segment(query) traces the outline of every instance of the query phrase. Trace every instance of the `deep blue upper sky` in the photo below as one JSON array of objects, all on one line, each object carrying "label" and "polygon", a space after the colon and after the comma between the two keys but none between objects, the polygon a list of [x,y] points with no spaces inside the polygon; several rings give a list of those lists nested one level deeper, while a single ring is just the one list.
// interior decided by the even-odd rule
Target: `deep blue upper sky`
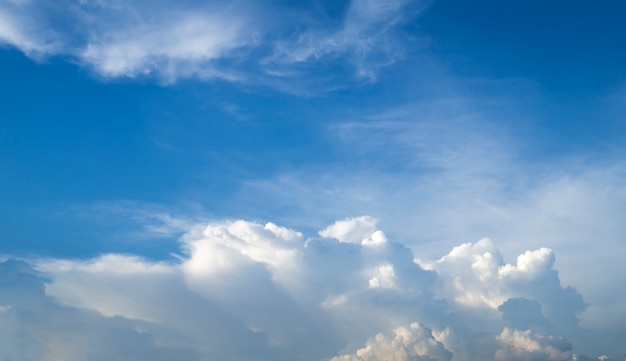
[{"label": "deep blue upper sky", "polygon": [[[164,82],[157,64],[149,76],[107,73],[80,56],[80,43],[99,29],[82,32],[70,18],[5,4],[0,10],[8,14],[29,15],[65,38],[65,44],[54,51],[35,51],[5,35],[0,54],[0,160],[3,171],[0,177],[0,215],[5,221],[0,233],[3,253],[20,253],[84,255],[107,251],[134,249],[116,231],[125,218],[104,221],[93,209],[104,203],[133,202],[185,208],[192,204],[211,217],[248,217],[266,219],[285,215],[298,219],[298,209],[284,209],[292,195],[284,194],[279,206],[270,201],[264,207],[245,197],[264,199],[263,191],[242,194],[242,187],[250,181],[270,181],[283,175],[340,167],[348,172],[369,169],[402,178],[408,169],[392,143],[374,142],[375,152],[357,152],[352,145],[339,143],[327,131],[336,123],[370,121],[372,116],[415,104],[425,107],[458,99],[471,99],[468,112],[482,112],[486,123],[502,128],[524,146],[519,161],[531,163],[583,155],[594,160],[624,154],[623,82],[625,74],[626,6],[619,2],[499,1],[470,2],[450,0],[440,0],[425,4],[410,3],[402,8],[406,16],[390,15],[390,26],[375,22],[361,33],[371,38],[368,48],[318,50],[318,55],[293,63],[271,62],[277,44],[288,42],[307,32],[322,37],[339,30],[351,11],[347,2],[269,2],[265,11],[280,20],[273,22],[255,20],[260,40],[210,62],[245,75],[241,81],[182,74]],[[294,76],[271,77],[270,72],[282,70]],[[24,33],[36,43],[41,33]],[[321,214],[318,221],[304,221],[323,224],[329,216]],[[279,18],[276,14],[293,14],[293,19]],[[366,68],[370,75],[360,76],[358,68]]]}]

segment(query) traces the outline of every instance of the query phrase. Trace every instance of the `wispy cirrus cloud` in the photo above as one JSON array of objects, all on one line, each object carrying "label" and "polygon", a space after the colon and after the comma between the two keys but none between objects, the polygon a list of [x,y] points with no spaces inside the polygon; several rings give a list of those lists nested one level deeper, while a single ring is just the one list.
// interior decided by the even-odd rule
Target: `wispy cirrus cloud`
[{"label": "wispy cirrus cloud", "polygon": [[121,2],[117,1],[67,1],[51,3],[25,1],[5,3],[0,6],[0,17],[4,20],[0,32],[0,38],[5,43],[16,47],[31,57],[62,56],[89,68],[102,77],[109,78],[153,75],[165,82],[171,82],[183,77],[213,78],[217,77],[237,81],[236,69],[220,68],[218,61],[232,58],[234,50],[254,45],[257,31],[249,24],[250,18],[243,8],[218,2],[201,5],[193,2],[168,3],[159,1],[148,4],[140,1]]},{"label": "wispy cirrus cloud", "polygon": [[41,19],[42,15],[40,9],[33,9],[33,13],[29,12],[31,5],[29,1],[8,1],[0,5],[0,43],[8,44],[16,47],[29,56],[36,58],[40,58],[49,54],[55,54],[61,51],[64,44],[62,38],[51,29],[48,29],[47,24]]},{"label": "wispy cirrus cloud", "polygon": [[412,20],[425,6],[408,0],[354,0],[349,3],[343,22],[335,29],[310,29],[295,36],[296,40],[289,40],[279,41],[275,49],[275,53],[267,63],[272,64],[302,64],[340,57],[348,56],[355,66],[359,77],[375,80],[378,69],[393,63],[403,57],[407,39],[398,40],[397,26],[408,20]]},{"label": "wispy cirrus cloud", "polygon": [[[248,26],[246,17],[242,12],[235,14],[232,9],[217,9],[212,7],[191,9],[183,7],[172,7],[159,4],[162,8],[154,15],[146,8],[126,7],[111,9],[108,21],[99,21],[96,28],[89,33],[87,43],[77,55],[82,61],[91,66],[100,74],[109,77],[145,75],[152,73],[156,73],[171,81],[181,78],[195,77],[204,78],[222,77],[231,80],[236,80],[235,71],[220,69],[216,66],[215,61],[230,57],[234,49],[248,46],[254,44],[254,35]],[[124,20],[120,21],[111,20],[118,12]]]},{"label": "wispy cirrus cloud", "polygon": [[[0,42],[18,48],[31,58],[42,59],[51,56],[61,56],[88,68],[102,78],[135,77],[155,77],[162,82],[170,83],[182,78],[210,79],[219,78],[235,82],[260,82],[272,84],[271,78],[291,73],[288,63],[319,60],[328,55],[348,58],[355,65],[360,76],[374,78],[377,68],[394,61],[402,51],[402,46],[388,34],[404,18],[409,1],[368,0],[355,0],[349,4],[342,29],[330,35],[317,28],[318,24],[311,22],[294,44],[282,37],[294,35],[285,30],[295,26],[288,21],[272,24],[273,13],[283,11],[280,5],[271,3],[262,5],[244,1],[232,3],[217,1],[202,4],[191,1],[172,3],[160,1],[148,3],[137,1],[82,1],[64,0],[52,3],[25,1],[11,1],[0,4]],[[283,34],[277,38],[272,32]]]}]

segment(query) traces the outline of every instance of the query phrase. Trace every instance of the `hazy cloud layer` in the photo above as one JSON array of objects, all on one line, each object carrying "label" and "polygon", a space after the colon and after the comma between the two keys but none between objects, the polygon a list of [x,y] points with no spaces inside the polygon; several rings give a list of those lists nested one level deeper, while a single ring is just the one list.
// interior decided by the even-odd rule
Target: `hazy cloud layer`
[{"label": "hazy cloud layer", "polygon": [[[561,286],[557,272],[553,268],[554,256],[548,248],[526,252],[512,265],[502,261],[496,248],[487,240],[461,245],[439,260],[421,262],[429,271],[413,261],[415,256],[407,247],[389,240],[369,216],[337,221],[319,233],[327,238],[306,238],[302,233],[270,223],[264,225],[240,220],[193,225],[180,239],[182,254],[168,262],[150,262],[134,256],[111,254],[88,260],[37,259],[38,272],[23,262],[10,260],[2,264],[0,295],[2,326],[0,331],[1,357],[26,360],[133,359],[184,359],[225,358],[235,360],[504,360],[571,360],[577,348],[566,340],[585,333],[576,325],[576,317],[585,306],[575,289]],[[526,315],[544,329],[518,321]],[[343,236],[353,234],[350,242]]]}]

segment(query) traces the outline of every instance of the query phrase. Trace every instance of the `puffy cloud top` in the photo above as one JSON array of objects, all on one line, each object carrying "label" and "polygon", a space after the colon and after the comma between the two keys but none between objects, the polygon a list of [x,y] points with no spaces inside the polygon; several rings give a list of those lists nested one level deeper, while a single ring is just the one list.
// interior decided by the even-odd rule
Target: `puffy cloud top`
[{"label": "puffy cloud top", "polygon": [[369,216],[362,216],[360,217],[347,219],[338,221],[319,232],[319,235],[326,238],[332,238],[336,239],[340,242],[349,243],[369,243],[371,242],[378,243],[383,239],[384,235],[378,234],[374,237],[378,239],[378,242],[370,239],[376,231],[376,225],[378,221],[374,218]]},{"label": "puffy cloud top", "polygon": [[572,360],[573,356],[571,352],[572,346],[565,340],[543,335],[538,335],[534,334],[530,331],[522,331],[505,328],[496,338],[505,348],[497,351],[495,359],[498,361],[512,360],[537,361],[563,361]]},{"label": "puffy cloud top", "polygon": [[452,353],[444,348],[442,343],[436,340],[433,336],[431,330],[418,323],[412,323],[407,327],[400,326],[393,330],[394,335],[390,337],[380,333],[368,340],[363,348],[358,349],[354,354],[344,355],[332,358],[330,361],[436,361],[450,361],[452,358]]}]

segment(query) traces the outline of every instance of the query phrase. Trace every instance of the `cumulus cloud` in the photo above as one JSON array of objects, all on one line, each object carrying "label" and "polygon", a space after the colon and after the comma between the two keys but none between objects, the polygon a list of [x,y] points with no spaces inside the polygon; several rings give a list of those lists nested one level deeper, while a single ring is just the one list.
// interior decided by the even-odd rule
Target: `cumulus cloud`
[{"label": "cumulus cloud", "polygon": [[400,326],[393,330],[394,335],[390,337],[380,333],[367,341],[364,347],[359,349],[353,354],[344,355],[332,358],[330,361],[436,361],[450,361],[452,358],[452,353],[444,348],[442,343],[436,340],[433,336],[431,330],[418,323],[412,323],[407,327]]},{"label": "cumulus cloud", "polygon": [[522,331],[506,328],[497,336],[497,340],[505,347],[497,352],[494,359],[497,361],[562,361],[572,360],[573,356],[571,352],[572,347],[570,343],[562,339],[556,338],[549,336],[533,334],[531,331]]},{"label": "cumulus cloud", "polygon": [[569,335],[571,330],[578,328],[578,314],[585,310],[585,304],[580,294],[574,288],[562,286],[558,274],[554,268],[555,257],[552,251],[546,248],[526,252],[517,257],[517,264],[506,264],[499,252],[488,238],[475,243],[468,243],[455,247],[451,252],[435,262],[420,262],[427,269],[435,270],[441,276],[437,292],[441,296],[454,302],[461,312],[471,312],[478,308],[485,308],[495,316],[498,310],[505,314],[505,319],[511,321],[511,310],[525,311],[540,324],[554,326],[556,331],[564,335]]},{"label": "cumulus cloud", "polygon": [[[386,238],[372,217],[358,217],[337,222],[320,232],[329,237],[307,238],[301,233],[272,223],[262,224],[239,220],[197,224],[181,237],[181,255],[166,261],[149,261],[133,255],[110,254],[87,260],[47,259],[35,260],[38,272],[23,262],[9,261],[0,266],[0,356],[28,360],[53,359],[95,359],[95,354],[111,359],[189,359],[226,358],[234,360],[444,360],[508,359],[513,360],[565,360],[575,349],[562,337],[578,307],[579,295],[560,286],[551,251],[542,249],[522,254],[515,265],[504,264],[496,248],[487,240],[461,245],[439,260],[421,262],[431,270],[422,269],[409,248]],[[557,317],[554,306],[559,305],[567,317]],[[374,246],[368,243],[385,238]],[[574,326],[569,334],[581,331]],[[119,354],[107,345],[116,345]]]},{"label": "cumulus cloud", "polygon": [[247,260],[267,266],[276,278],[280,278],[282,272],[295,267],[297,249],[303,246],[303,234],[269,223],[263,226],[257,224],[241,221],[236,221],[231,223],[210,225],[204,229],[197,239],[194,235],[188,235],[185,240],[189,253],[194,255],[198,260],[192,258],[187,265],[189,272],[204,275],[208,275],[233,268],[238,266],[238,257],[243,263]]},{"label": "cumulus cloud", "polygon": [[369,281],[369,288],[395,288],[395,272],[393,266],[389,264],[385,264],[372,269],[372,277]]},{"label": "cumulus cloud", "polygon": [[367,244],[372,243],[379,243],[383,240],[379,233],[374,237],[380,240],[376,241],[370,241],[369,237],[373,235],[376,230],[376,225],[378,221],[374,218],[369,216],[362,216],[360,217],[347,219],[338,221],[319,232],[319,235],[326,238],[335,238],[341,242],[350,243],[363,243]]}]

